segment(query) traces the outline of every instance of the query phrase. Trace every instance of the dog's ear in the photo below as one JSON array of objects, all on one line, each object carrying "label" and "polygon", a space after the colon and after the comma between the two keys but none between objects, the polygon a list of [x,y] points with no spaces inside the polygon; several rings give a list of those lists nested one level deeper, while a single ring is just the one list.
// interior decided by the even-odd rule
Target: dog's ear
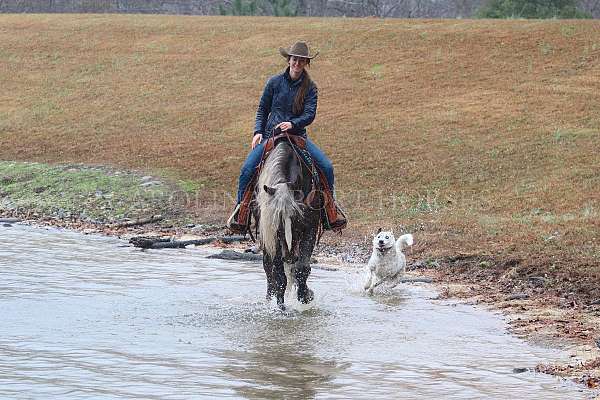
[{"label": "dog's ear", "polygon": [[377,234],[379,234],[382,230],[381,226],[380,229],[379,227],[376,233]]}]

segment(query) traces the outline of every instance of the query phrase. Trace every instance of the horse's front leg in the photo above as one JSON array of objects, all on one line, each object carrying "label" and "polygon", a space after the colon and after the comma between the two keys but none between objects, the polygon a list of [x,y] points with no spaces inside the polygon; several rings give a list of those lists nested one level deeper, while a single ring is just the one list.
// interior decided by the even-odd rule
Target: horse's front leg
[{"label": "horse's front leg", "polygon": [[265,252],[263,254],[263,266],[266,276],[267,282],[267,286],[266,301],[270,301],[272,297],[276,292],[275,280],[273,276],[273,271],[274,265],[272,257]]},{"label": "horse's front leg", "polygon": [[272,276],[273,278],[276,297],[279,308],[283,310],[285,309],[284,302],[284,298],[285,292],[287,285],[287,279],[284,268],[284,263],[282,258],[281,251],[278,249],[277,253],[273,260]]},{"label": "horse's front leg", "polygon": [[307,281],[311,271],[310,262],[315,245],[317,232],[315,228],[310,228],[304,233],[303,238],[299,245],[299,259],[296,264],[295,275],[298,287],[297,296],[299,301],[304,304],[310,303],[314,298],[314,294],[312,290],[308,288]]},{"label": "horse's front leg", "polygon": [[306,261],[303,256],[296,265],[295,273],[295,277],[298,285],[297,296],[299,301],[304,304],[310,303],[314,298],[314,294],[312,290],[308,288],[307,281],[311,271],[310,264],[310,257],[306,258]]}]

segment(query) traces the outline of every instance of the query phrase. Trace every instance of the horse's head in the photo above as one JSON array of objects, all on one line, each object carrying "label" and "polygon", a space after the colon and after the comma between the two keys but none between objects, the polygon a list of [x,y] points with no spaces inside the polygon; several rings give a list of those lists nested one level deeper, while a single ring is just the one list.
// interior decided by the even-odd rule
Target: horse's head
[{"label": "horse's head", "polygon": [[[283,261],[290,264],[295,263],[299,257],[299,241],[302,230],[303,205],[301,201],[297,201],[295,194],[297,191],[292,183],[286,182],[272,186],[263,185],[263,191],[274,200],[280,203],[283,198],[291,207],[282,210],[281,215],[277,221],[272,221],[277,224],[275,235],[280,247]],[[275,200],[279,196],[279,201]]]}]

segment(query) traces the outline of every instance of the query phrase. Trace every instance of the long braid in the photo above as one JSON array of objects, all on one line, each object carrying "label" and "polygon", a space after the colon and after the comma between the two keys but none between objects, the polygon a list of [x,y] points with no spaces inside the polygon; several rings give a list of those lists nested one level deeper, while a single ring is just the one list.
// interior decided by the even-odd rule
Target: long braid
[{"label": "long braid", "polygon": [[295,115],[301,115],[304,109],[304,102],[306,95],[310,89],[314,84],[308,73],[305,67],[304,72],[304,77],[302,82],[298,90],[294,99],[293,106],[292,110]]}]

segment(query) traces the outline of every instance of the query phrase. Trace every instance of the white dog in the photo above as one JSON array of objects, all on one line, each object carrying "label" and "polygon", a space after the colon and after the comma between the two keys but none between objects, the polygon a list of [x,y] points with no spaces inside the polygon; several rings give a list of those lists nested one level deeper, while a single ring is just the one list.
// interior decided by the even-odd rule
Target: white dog
[{"label": "white dog", "polygon": [[392,231],[386,232],[382,232],[380,228],[373,240],[373,251],[371,256],[367,265],[369,276],[364,288],[371,295],[375,287],[387,281],[393,281],[400,277],[404,274],[406,266],[406,259],[402,251],[405,247],[413,245],[413,236],[410,234],[405,234],[401,236],[396,240]]}]

